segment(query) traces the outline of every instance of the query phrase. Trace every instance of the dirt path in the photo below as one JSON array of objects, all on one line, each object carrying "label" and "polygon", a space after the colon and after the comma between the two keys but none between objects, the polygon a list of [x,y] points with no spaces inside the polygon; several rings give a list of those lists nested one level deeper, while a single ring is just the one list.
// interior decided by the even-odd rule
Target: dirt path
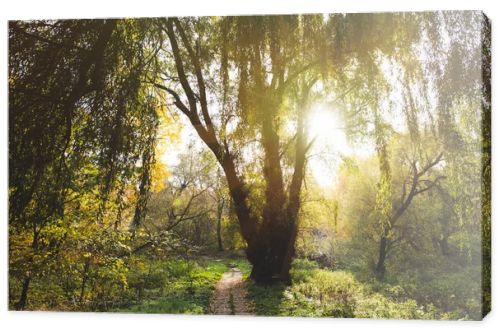
[{"label": "dirt path", "polygon": [[210,311],[212,314],[231,315],[249,315],[253,314],[253,309],[250,302],[246,298],[247,292],[241,271],[237,268],[233,268],[225,273],[215,287],[210,306]]}]

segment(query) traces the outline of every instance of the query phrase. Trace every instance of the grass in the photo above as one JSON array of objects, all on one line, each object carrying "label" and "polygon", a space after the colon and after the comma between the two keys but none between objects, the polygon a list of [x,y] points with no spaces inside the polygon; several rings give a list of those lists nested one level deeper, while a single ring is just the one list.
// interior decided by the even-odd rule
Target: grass
[{"label": "grass", "polygon": [[251,272],[251,268],[252,268],[250,264],[247,260],[243,258],[238,258],[240,259],[231,259],[228,263],[229,267],[233,268],[237,268],[242,272],[243,278],[247,280],[249,277]]},{"label": "grass", "polygon": [[257,315],[275,316],[278,315],[287,315],[284,311],[284,292],[286,287],[282,284],[276,284],[268,286],[258,286],[250,282],[249,281],[248,288],[248,298],[252,301],[255,306],[254,308]]},{"label": "grass", "polygon": [[[165,313],[174,314],[178,313],[189,314],[204,314],[208,312],[211,297],[213,292],[214,286],[221,277],[229,268],[228,260],[202,259],[194,261],[188,261],[179,259],[158,263],[150,267],[142,273],[131,274],[132,282],[136,279],[137,283],[132,285],[137,300],[131,304],[114,310],[118,312],[145,313]],[[151,284],[151,278],[158,284]]]}]

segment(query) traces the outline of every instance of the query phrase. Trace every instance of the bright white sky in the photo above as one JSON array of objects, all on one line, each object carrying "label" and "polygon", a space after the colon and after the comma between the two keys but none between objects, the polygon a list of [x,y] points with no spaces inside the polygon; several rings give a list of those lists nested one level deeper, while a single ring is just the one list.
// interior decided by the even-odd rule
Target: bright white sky
[{"label": "bright white sky", "polygon": [[334,186],[338,175],[338,170],[342,161],[342,156],[350,156],[367,157],[375,152],[373,148],[367,144],[357,143],[354,145],[348,142],[344,129],[345,125],[341,118],[339,111],[332,108],[331,106],[319,104],[313,107],[307,123],[309,136],[315,139],[308,162],[308,168],[317,183],[324,188],[330,188]]}]

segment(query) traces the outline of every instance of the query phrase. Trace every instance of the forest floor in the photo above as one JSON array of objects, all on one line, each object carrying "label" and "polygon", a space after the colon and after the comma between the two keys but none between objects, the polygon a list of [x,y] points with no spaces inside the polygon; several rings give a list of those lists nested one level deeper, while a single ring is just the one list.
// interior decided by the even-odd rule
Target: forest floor
[{"label": "forest floor", "polygon": [[251,267],[245,258],[233,256],[218,256],[202,256],[189,260],[183,258],[151,262],[140,272],[129,273],[129,288],[127,292],[129,297],[121,306],[113,310],[117,312],[176,314],[256,315],[269,316],[332,317],[341,318],[383,318],[406,319],[452,319],[465,318],[459,314],[446,313],[431,305],[420,304],[415,300],[404,295],[401,287],[380,283],[369,283],[358,280],[353,273],[347,270],[333,270],[321,267],[315,262],[303,259],[295,260],[291,271],[292,277],[292,285],[278,283],[262,286],[254,284],[249,278]]},{"label": "forest floor", "polygon": [[129,273],[130,281],[128,290],[130,298],[113,310],[119,312],[172,314],[172,313],[193,314],[254,314],[253,303],[247,293],[249,287],[248,278],[251,268],[248,262],[239,256],[223,254],[216,257],[208,256],[201,256],[188,261],[182,258],[165,261],[147,262],[147,266],[140,272]]},{"label": "forest floor", "polygon": [[241,270],[237,268],[231,268],[230,270],[224,273],[222,277],[216,285],[210,305],[210,313],[222,315],[249,315],[253,314],[253,307],[247,298],[247,287]]}]

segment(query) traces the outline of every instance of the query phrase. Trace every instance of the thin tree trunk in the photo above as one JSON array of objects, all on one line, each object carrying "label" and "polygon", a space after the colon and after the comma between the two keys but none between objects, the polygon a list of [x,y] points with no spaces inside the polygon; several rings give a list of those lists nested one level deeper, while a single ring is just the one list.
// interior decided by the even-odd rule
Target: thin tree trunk
[{"label": "thin tree trunk", "polygon": [[[280,276],[284,282],[291,283],[290,271],[293,258],[295,255],[295,244],[298,233],[298,215],[300,207],[300,197],[301,189],[305,173],[306,159],[306,154],[310,145],[307,144],[308,138],[304,112],[300,112],[298,116],[297,129],[297,140],[295,150],[295,160],[294,171],[289,189],[288,204],[286,214],[288,225],[290,229],[281,268]],[[312,80],[309,84],[304,84],[302,88],[302,99],[300,109],[304,111],[308,109],[309,97],[309,91],[316,80]]]},{"label": "thin tree trunk", "polygon": [[[28,260],[28,266],[27,273],[24,279],[21,294],[19,299],[15,306],[15,310],[24,310],[26,306],[28,300],[28,296],[30,284],[32,279],[33,262],[34,260],[33,255],[31,255]],[[41,232],[35,229],[33,231],[33,239],[31,247],[34,254],[38,250],[39,238],[39,233]]]},{"label": "thin tree trunk", "polygon": [[[78,79],[75,85],[71,91],[64,104],[63,109],[66,116],[66,131],[64,141],[65,141],[61,156],[60,157],[59,170],[62,170],[64,158],[64,153],[67,149],[69,145],[71,137],[73,110],[78,100],[90,90],[88,82],[92,73],[88,73],[94,64],[97,67],[102,60],[106,46],[116,25],[116,20],[107,20],[102,26],[102,29],[94,47],[87,57],[83,59],[82,63],[78,71]],[[23,285],[20,297],[15,306],[16,310],[24,310],[28,300],[29,289],[33,276],[33,255],[28,260],[28,272],[24,278]],[[39,232],[35,230],[33,238],[32,247],[34,252],[38,250]],[[98,70],[94,68],[95,74],[99,74]],[[35,181],[39,181],[40,175]]]},{"label": "thin tree trunk", "polygon": [[88,282],[88,274],[90,267],[90,258],[86,258],[84,265],[84,267],[82,281],[80,292],[80,295],[79,302],[83,304],[85,291],[87,280]]},{"label": "thin tree trunk", "polygon": [[386,236],[382,236],[380,240],[379,247],[379,252],[378,259],[377,263],[375,267],[375,273],[377,277],[379,280],[383,280],[385,275],[385,262],[387,255],[387,244],[388,240]]},{"label": "thin tree trunk", "polygon": [[28,293],[31,280],[31,273],[29,273],[25,278],[23,284],[23,286],[20,298],[15,307],[16,310],[24,310],[27,302],[28,297]]},{"label": "thin tree trunk", "polygon": [[218,249],[221,253],[224,249],[223,247],[222,234],[222,216],[224,208],[224,199],[221,199],[221,203],[218,205],[217,220],[217,233]]}]

